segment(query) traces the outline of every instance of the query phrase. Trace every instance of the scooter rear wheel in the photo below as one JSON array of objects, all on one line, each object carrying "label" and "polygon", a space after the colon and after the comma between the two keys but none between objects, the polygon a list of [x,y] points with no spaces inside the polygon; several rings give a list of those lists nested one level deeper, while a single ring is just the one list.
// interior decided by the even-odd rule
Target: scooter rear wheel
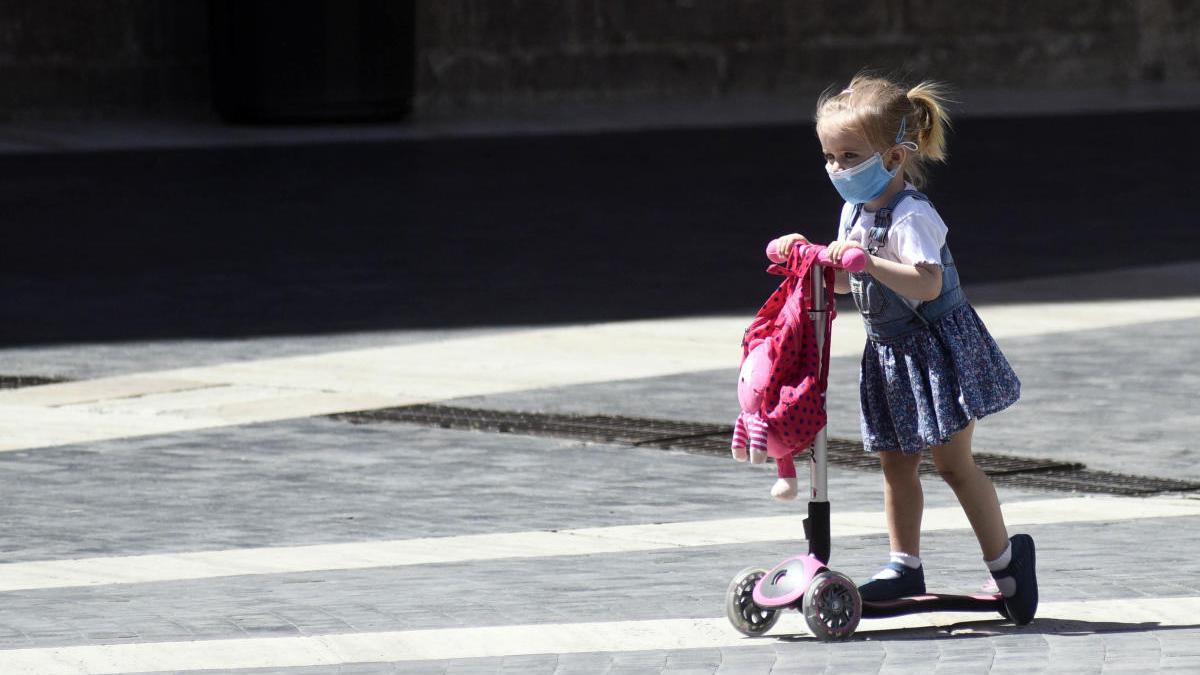
[{"label": "scooter rear wheel", "polygon": [[734,628],[744,635],[754,637],[762,635],[772,628],[779,619],[780,612],[759,607],[753,600],[753,591],[756,584],[766,573],[766,569],[751,567],[742,570],[735,575],[728,588],[725,601],[727,617]]},{"label": "scooter rear wheel", "polygon": [[824,641],[833,641],[847,639],[855,632],[862,615],[862,600],[856,585],[846,576],[838,572],[826,571],[814,577],[805,593],[803,601],[803,614],[810,629],[816,637]]}]

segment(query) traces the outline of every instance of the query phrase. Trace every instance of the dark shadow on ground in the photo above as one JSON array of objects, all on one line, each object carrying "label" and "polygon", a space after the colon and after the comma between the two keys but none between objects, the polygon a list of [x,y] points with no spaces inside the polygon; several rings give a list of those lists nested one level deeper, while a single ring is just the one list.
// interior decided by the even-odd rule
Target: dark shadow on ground
[{"label": "dark shadow on ground", "polygon": [[[1026,626],[1017,626],[1003,619],[960,622],[945,626],[862,631],[857,633],[850,639],[861,641],[904,641],[938,639],[961,639],[984,638],[1013,634],[1040,634],[1066,636],[1084,636],[1107,633],[1125,633],[1158,632],[1172,630],[1192,630],[1200,628],[1200,624],[1164,626],[1157,622],[1138,622],[1092,621],[1048,618],[1038,619]],[[780,636],[769,636],[785,642],[809,642],[818,640],[811,634],[792,634]]]},{"label": "dark shadow on ground", "polygon": [[[827,181],[810,125],[655,131],[591,135],[72,154],[0,157],[0,198],[7,236],[0,276],[6,291],[0,301],[0,342],[7,345],[184,337],[219,337],[371,330],[588,321],[754,310],[777,280],[763,273],[762,246],[772,236],[795,229],[822,240],[832,237],[839,201]],[[1200,259],[1190,185],[1200,183],[1193,111],[961,121],[951,141],[952,164],[936,172],[929,193],[952,227],[951,243],[967,284]],[[1078,289],[1066,287],[1050,293],[1073,300]]]}]

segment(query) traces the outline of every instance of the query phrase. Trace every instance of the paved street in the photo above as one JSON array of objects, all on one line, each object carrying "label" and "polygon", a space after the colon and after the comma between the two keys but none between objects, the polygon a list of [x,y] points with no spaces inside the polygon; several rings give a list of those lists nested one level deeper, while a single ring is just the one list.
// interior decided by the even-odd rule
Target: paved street
[{"label": "paved street", "polygon": [[[275,338],[226,342],[12,348],[3,353],[11,369],[75,377],[73,382],[5,391],[0,399],[6,451],[0,458],[5,503],[5,566],[0,567],[0,672],[234,671],[304,673],[367,672],[922,672],[1178,670],[1200,668],[1199,500],[1194,493],[1135,498],[1000,489],[1014,530],[1031,532],[1038,540],[1043,602],[1039,620],[1025,629],[983,616],[933,615],[864,622],[854,642],[835,646],[812,641],[798,615],[789,616],[764,639],[743,638],[725,625],[721,607],[728,577],[748,564],[768,565],[800,547],[799,505],[776,505],[767,495],[771,472],[735,464],[726,458],[541,437],[449,430],[401,424],[354,424],[317,415],[344,409],[434,400],[478,408],[585,412],[726,422],[733,410],[730,358],[736,359],[737,316],[546,329]],[[1193,417],[1169,401],[1171,391],[1197,391],[1193,375],[1174,366],[1194,359],[1200,302],[1180,297],[1155,308],[1163,319],[1145,324],[1085,301],[1039,315],[1036,305],[980,304],[1025,381],[1026,401],[980,427],[979,450],[1042,457],[1060,456],[1127,473],[1196,479]],[[886,551],[877,473],[834,470],[834,567],[860,579],[871,572]],[[945,486],[929,481],[924,544],[931,588],[971,591],[985,578],[974,543]],[[834,436],[852,437],[855,317],[839,319],[831,404]],[[1147,397],[1085,399],[1092,363],[1062,357],[1069,346],[1120,356],[1106,387]],[[1071,428],[1045,420],[1048,410],[1061,411]],[[1173,350],[1126,348],[1134,339]],[[982,295],[1003,295],[1003,285],[980,288]],[[82,428],[98,438],[71,439]]]},{"label": "paved street", "polygon": [[[0,390],[0,552],[0,673],[234,672],[239,673],[752,673],[1199,672],[1200,653],[1200,490],[1135,497],[999,486],[1011,530],[1031,533],[1037,541],[1042,604],[1036,622],[1021,628],[989,615],[934,614],[863,621],[853,641],[818,643],[795,612],[762,638],[743,638],[723,618],[724,591],[735,571],[802,552],[801,503],[778,504],[767,495],[774,472],[719,456],[550,436],[476,431],[392,422],[352,423],[335,414],[425,403],[490,410],[611,415],[729,425],[736,413],[735,380],[740,334],[769,282],[758,260],[710,260],[722,247],[775,230],[765,221],[787,204],[755,210],[752,232],[689,246],[721,275],[671,313],[660,298],[637,300],[639,283],[671,294],[689,286],[660,272],[620,273],[658,250],[608,260],[571,250],[552,259],[580,264],[579,276],[525,269],[554,247],[532,243],[579,193],[548,197],[530,239],[509,242],[489,233],[487,203],[413,208],[422,217],[476,219],[428,251],[390,252],[404,237],[382,234],[390,198],[361,207],[377,220],[345,226],[353,241],[323,240],[324,222],[315,216],[257,272],[253,260],[286,230],[275,220],[238,243],[225,224],[174,267],[155,256],[188,240],[187,232],[152,239],[152,216],[103,242],[116,259],[88,262],[84,244],[64,244],[66,275],[37,272],[54,257],[44,248],[5,273],[17,291],[0,303],[7,320],[0,375],[56,378],[56,383]],[[1146,245],[1162,266],[1120,259],[1111,240],[1057,271],[1026,260],[1050,255],[1027,241],[1009,254],[1019,265],[986,264],[966,289],[1023,380],[1022,402],[981,424],[975,437],[979,452],[1084,463],[1089,469],[1199,483],[1200,269],[1192,246]],[[832,468],[833,568],[863,580],[883,562],[888,547],[877,471]],[[930,590],[973,592],[987,577],[974,540],[948,488],[927,476],[924,556]],[[863,336],[857,317],[845,310],[835,325],[829,401],[831,437],[857,438],[857,367]],[[56,169],[75,166],[73,195],[96,206],[104,180],[82,164],[149,170],[132,156],[45,157],[28,174],[26,189],[47,199]],[[228,207],[244,225],[254,213],[277,219],[335,207],[266,195],[249,207],[239,186],[209,213],[180,216],[196,227]],[[673,198],[648,206],[621,193],[588,223],[626,214],[643,226],[691,193],[680,174]],[[154,196],[144,175],[118,194],[162,216],[182,182]],[[476,262],[458,250],[491,238],[508,257],[475,278],[461,275]],[[445,156],[421,145],[427,183],[457,194]],[[460,292],[482,288],[474,303],[518,299],[513,318],[493,307],[465,320]],[[504,187],[480,187],[502,211],[534,198],[500,199],[522,176],[491,174]],[[348,180],[328,188],[340,199],[367,198],[385,185]],[[704,201],[697,211],[784,189],[772,183]],[[360,269],[336,266],[340,255],[368,251],[373,227],[384,241]],[[688,231],[689,218],[664,215],[656,246]],[[422,276],[436,261],[463,278],[440,290]],[[626,281],[603,304],[576,306],[564,298],[598,299],[614,277]],[[169,175],[190,162],[168,153],[153,160]],[[989,239],[977,232],[963,246],[981,261]],[[27,203],[17,214],[28,225],[52,218]],[[120,207],[98,206],[93,224],[115,222]],[[142,237],[147,268],[121,247]],[[63,232],[30,231],[19,236],[38,246]],[[1162,231],[1184,237],[1185,217],[1171,216]],[[737,131],[714,142],[721,149],[755,134]],[[1113,208],[1099,220],[1114,231],[1125,213]],[[389,293],[391,315],[370,322]],[[88,219],[86,208],[59,204],[64,213]],[[4,157],[0,171],[15,171],[21,157]],[[327,166],[308,188],[333,179]],[[210,183],[193,205],[221,191]],[[365,174],[342,156],[354,180]],[[268,162],[285,172],[286,156]]]}]

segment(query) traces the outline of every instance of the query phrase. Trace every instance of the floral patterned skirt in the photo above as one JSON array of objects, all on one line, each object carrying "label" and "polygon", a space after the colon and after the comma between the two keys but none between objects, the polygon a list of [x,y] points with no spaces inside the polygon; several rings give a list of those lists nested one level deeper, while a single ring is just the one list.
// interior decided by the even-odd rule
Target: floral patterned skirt
[{"label": "floral patterned skirt", "polygon": [[868,340],[863,355],[860,374],[861,428],[865,448],[869,451],[899,451],[914,455],[929,447],[946,443],[973,420],[1001,411],[1016,402],[1020,395],[1020,381],[973,308],[965,303],[925,329],[884,341]]}]

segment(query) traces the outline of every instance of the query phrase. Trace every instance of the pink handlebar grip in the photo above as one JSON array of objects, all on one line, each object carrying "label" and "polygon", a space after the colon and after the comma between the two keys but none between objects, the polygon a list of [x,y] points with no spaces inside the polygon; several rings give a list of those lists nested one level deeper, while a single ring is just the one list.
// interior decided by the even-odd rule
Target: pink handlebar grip
[{"label": "pink handlebar grip", "polygon": [[[818,262],[823,265],[854,272],[860,272],[866,266],[866,253],[860,248],[849,248],[843,251],[841,262],[837,264],[833,263],[826,255],[827,247],[809,243],[810,246],[817,246],[820,250],[818,257]],[[778,252],[777,246],[778,238],[768,243],[766,250],[767,257],[774,263],[781,264],[787,261],[787,256],[781,256]]]},{"label": "pink handlebar grip", "polygon": [[827,248],[823,248],[818,255],[818,261],[823,265],[844,269],[850,272],[860,272],[865,268],[866,262],[866,254],[861,248],[849,248],[843,251],[840,263],[834,263],[827,257]]},{"label": "pink handlebar grip", "polygon": [[766,251],[766,256],[771,262],[779,264],[786,262],[787,258],[786,256],[781,256],[778,252],[778,245],[779,239],[774,239],[767,244]]}]

